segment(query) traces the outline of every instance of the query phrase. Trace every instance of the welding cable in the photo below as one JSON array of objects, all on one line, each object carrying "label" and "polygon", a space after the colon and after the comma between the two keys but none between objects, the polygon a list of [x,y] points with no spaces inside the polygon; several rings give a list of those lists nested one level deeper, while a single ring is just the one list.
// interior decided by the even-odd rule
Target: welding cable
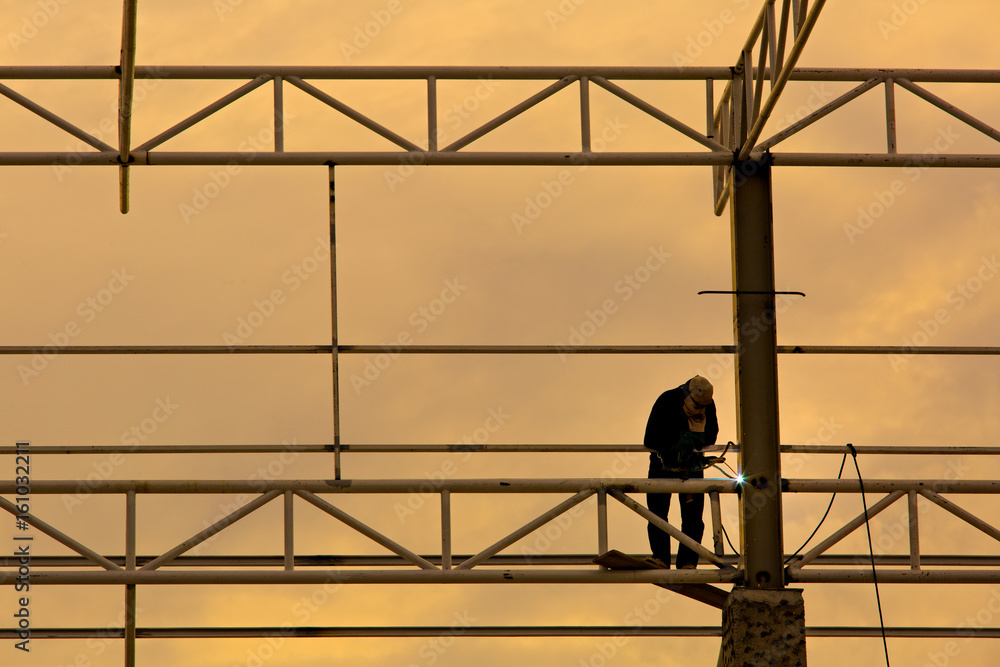
[{"label": "welding cable", "polygon": [[[800,553],[816,534],[824,522],[831,510],[833,504],[836,497],[836,492],[831,497],[831,498],[827,508],[823,516],[816,527],[802,545],[783,562],[787,565]],[[837,479],[841,479],[846,462],[847,453],[845,453],[842,460],[838,474]]]},{"label": "welding cable", "polygon": [[864,511],[865,523],[868,539],[875,591],[878,608],[880,624],[886,662],[886,666],[890,667],[885,628],[879,593],[875,563],[870,530],[868,512],[864,492],[863,480],[857,460],[857,451],[851,443],[847,443],[857,471]]}]

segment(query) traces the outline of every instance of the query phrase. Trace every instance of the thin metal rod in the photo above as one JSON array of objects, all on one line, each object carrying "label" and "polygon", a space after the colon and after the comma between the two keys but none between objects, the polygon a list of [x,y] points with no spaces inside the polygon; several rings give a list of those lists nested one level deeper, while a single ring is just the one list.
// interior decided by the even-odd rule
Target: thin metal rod
[{"label": "thin metal rod", "polygon": [[[188,445],[171,445],[65,445],[37,445],[32,448],[33,455],[102,454],[230,454],[247,453],[252,454],[293,452],[304,453],[331,453],[334,447],[328,444],[280,444]],[[589,444],[488,444],[471,446],[462,444],[341,444],[341,451],[349,453],[471,453],[563,453],[650,452],[644,445],[610,444],[593,443]],[[855,450],[860,454],[941,456],[1000,456],[1000,447],[988,446],[956,446],[856,445]],[[781,453],[837,454],[850,453],[847,445],[807,445],[785,444],[780,446]],[[0,446],[0,455],[16,453],[16,446]],[[722,444],[704,448],[705,452],[722,451]],[[734,444],[730,449],[737,452],[741,447]]]},{"label": "thin metal rod", "polygon": [[[348,570],[261,570],[227,571],[203,570],[101,571],[32,572],[32,585],[207,585],[211,584],[234,585],[261,585],[344,584],[452,584],[457,585],[480,584],[578,584],[609,585],[613,584],[702,583],[724,584],[739,581],[743,572],[727,566],[725,570],[714,569],[686,570],[599,570],[596,566],[592,569],[534,570],[484,568],[444,570],[440,569]],[[0,572],[0,586],[14,585],[18,572]],[[1000,572],[991,572],[995,580],[1000,580]],[[981,572],[970,572],[983,580]]]},{"label": "thin metal rod", "polygon": [[136,602],[137,592],[135,584],[130,584],[125,586],[125,598],[124,649],[124,659],[125,667],[136,667],[136,639],[137,635],[136,620],[136,615],[137,607]]},{"label": "thin metal rod", "polygon": [[[22,519],[27,523],[67,547],[85,557],[90,561],[99,565],[106,570],[113,571],[121,571],[120,567],[111,561],[33,515],[21,516],[15,505],[5,498],[0,497],[0,508]],[[39,482],[32,479],[31,488],[32,494],[36,493],[36,486]],[[10,491],[3,491],[7,493],[16,493],[16,485],[12,483]],[[14,569],[14,574],[18,573]]]},{"label": "thin metal rod", "polygon": [[[449,584],[458,585],[481,584],[587,584],[591,585],[708,583],[721,584],[740,582],[744,573],[738,569],[654,570],[531,570],[488,568],[435,570],[400,569],[394,570],[279,570],[217,571],[213,570],[103,571],[32,572],[32,585],[261,585],[346,584]],[[929,570],[913,571],[907,568],[900,570],[879,569],[878,583],[1000,584],[1000,570]],[[806,583],[872,583],[872,570],[854,568],[844,569],[811,568],[799,571],[789,569],[790,581]],[[18,572],[0,572],[0,586],[9,586],[15,583]]]},{"label": "thin metal rod", "polygon": [[[411,564],[401,557],[392,554],[364,555],[297,555],[295,561],[296,568],[410,568]],[[283,554],[269,555],[216,555],[180,556],[172,561],[171,568],[283,568]],[[506,567],[572,567],[593,565],[594,552],[583,554],[496,554],[487,561],[488,565]],[[921,556],[921,565],[937,568],[979,568],[1000,569],[1000,555],[934,554]],[[32,565],[40,568],[78,568],[88,564],[84,556],[32,556]],[[861,554],[837,553],[820,555],[813,562],[813,566],[856,565],[860,560],[871,561],[868,552]],[[910,554],[875,554],[878,567],[897,568],[910,568]],[[0,555],[0,568],[17,567],[16,557]],[[421,554],[425,559],[439,566],[443,564],[442,556],[435,554]],[[723,554],[722,559],[726,562],[737,565],[739,557],[733,554]],[[137,564],[144,564],[154,559],[153,555],[137,555]],[[452,562],[466,560],[475,554],[452,554]],[[124,556],[108,555],[109,560],[121,565],[127,563]]]},{"label": "thin metal rod", "polygon": [[787,40],[790,11],[790,0],[783,0],[778,37],[776,57],[774,63],[776,69],[779,73],[783,67],[785,53]]},{"label": "thin metal rod", "polygon": [[438,136],[439,132],[438,127],[437,94],[437,77],[432,75],[427,77],[428,125],[428,150],[434,152],[438,150]]},{"label": "thin metal rod", "polygon": [[[94,494],[123,494],[131,490],[139,494],[254,494],[266,491],[310,491],[316,493],[342,493],[351,494],[392,493],[409,494],[427,483],[426,479],[281,480],[277,479],[239,480],[93,480],[88,482],[88,491]],[[613,479],[569,478],[487,479],[448,479],[435,481],[436,491],[448,490],[454,493],[574,493],[588,489],[618,490],[633,493],[735,493],[739,486],[733,479],[692,479],[688,480],[633,478],[624,477]],[[865,479],[865,492],[876,493],[931,489],[939,493],[1000,494],[1000,480],[988,479],[969,480],[929,479]],[[810,493],[859,493],[858,481],[847,479],[784,479],[783,484],[785,492]],[[53,494],[78,493],[78,480],[32,480],[32,494]],[[14,481],[0,479],[0,494],[15,494],[17,486]],[[8,501],[8,512],[13,507]]]},{"label": "thin metal rod", "polygon": [[279,76],[273,78],[274,110],[273,114],[274,142],[274,152],[284,152],[284,112],[283,89],[283,78]]},{"label": "thin metal rod", "polygon": [[[620,80],[677,81],[713,79],[729,79],[731,66],[687,66],[683,67],[635,66],[355,66],[246,65],[226,66],[150,65],[136,67],[136,79],[209,80],[249,80],[261,75],[334,80],[426,80],[430,75],[442,80],[477,80],[483,77],[502,80],[555,80],[568,76],[579,77],[584,76]],[[903,78],[923,82],[1000,83],[1000,69],[908,68],[820,68],[797,68],[790,79],[802,81],[863,81],[873,77]],[[117,80],[119,75],[114,65],[27,65],[0,65],[0,80]]]},{"label": "thin metal rod", "polygon": [[1000,142],[1000,131],[974,117],[910,81],[905,79],[898,79],[898,84],[947,113],[962,121],[986,135],[995,140]]},{"label": "thin metal rod", "polygon": [[713,491],[709,493],[713,540],[715,554],[720,557],[724,555],[725,551],[720,496],[718,492]]},{"label": "thin metal rod", "polygon": [[593,82],[633,106],[713,151],[727,151],[726,147],[671,116],[630,92],[600,77],[593,77]]},{"label": "thin metal rod", "polygon": [[117,158],[118,152],[113,147],[72,124],[13,90],[0,83],[0,94],[67,132],[100,151],[105,152],[113,152]]},{"label": "thin metal rod", "polygon": [[[729,165],[733,160],[732,152],[605,152],[585,154],[577,152],[370,152],[267,152],[252,154],[237,151],[221,152],[143,152],[133,148],[134,166],[254,165],[259,166],[327,166],[331,164],[359,166],[397,166],[401,164],[425,164],[429,166],[579,166],[582,160],[593,166],[700,166]],[[892,167],[951,168],[1000,168],[1000,153],[966,154],[944,154],[828,153],[788,153],[772,154],[773,165],[779,167]],[[72,164],[78,166],[118,166],[118,152],[112,149],[104,152],[18,152],[0,153],[0,166],[46,166]]]},{"label": "thin metal rod", "polygon": [[170,128],[135,148],[134,153],[146,152],[160,145],[183,132],[206,118],[268,82],[272,77],[265,75],[257,77],[252,81],[240,87]]},{"label": "thin metal rod", "polygon": [[135,69],[136,48],[137,0],[124,0],[120,61],[119,98],[118,130],[119,138],[119,157],[121,165],[119,169],[120,193],[120,212],[125,215],[129,210],[129,171],[133,98]]},{"label": "thin metal rod", "polygon": [[331,354],[332,388],[332,418],[335,479],[341,479],[342,475],[341,445],[340,370],[339,321],[336,228],[336,190],[335,165],[330,165],[328,169],[329,191],[329,245],[330,279]]},{"label": "thin metal rod", "polygon": [[458,570],[467,570],[473,568],[522,538],[583,501],[595,493],[594,489],[588,489],[579,492],[555,507],[545,512],[533,520],[474,556],[464,561],[454,568]]},{"label": "thin metal rod", "polygon": [[[977,571],[961,570],[936,571],[924,570],[917,571],[909,570],[893,570],[879,569],[877,573],[878,584],[902,584],[925,583],[954,584],[1000,584],[1000,571],[994,570]],[[802,583],[851,583],[872,584],[874,580],[872,568],[863,569],[859,568],[840,570],[811,568],[807,570],[789,570],[791,581]]]},{"label": "thin metal rod", "polygon": [[198,533],[140,568],[143,571],[152,571],[169,562],[174,558],[210,538],[229,526],[248,515],[282,494],[282,490],[269,490],[253,500]]},{"label": "thin metal rod", "polygon": [[609,489],[608,493],[627,507],[669,534],[673,538],[693,550],[700,556],[724,570],[733,570],[732,566],[727,563],[672,525],[618,489]]},{"label": "thin metal rod", "polygon": [[136,554],[137,550],[136,539],[136,521],[137,517],[136,510],[136,495],[135,491],[127,491],[126,496],[125,556],[126,555],[125,569],[130,570],[136,570]]},{"label": "thin metal rod", "polygon": [[608,525],[607,496],[607,491],[602,489],[597,491],[597,533],[598,553],[603,554],[607,552],[609,547]]},{"label": "thin metal rod", "polygon": [[[163,627],[137,628],[137,635],[141,639],[272,638],[276,637],[331,638],[418,637],[456,637],[455,626],[386,626],[376,627],[258,626],[254,627]],[[474,637],[719,637],[722,633],[721,626],[684,626],[636,625],[602,626],[593,625],[563,626],[508,625],[504,626],[472,626],[461,629],[461,637]],[[886,636],[901,638],[933,638],[952,639],[972,634],[970,627],[919,627],[884,627]],[[33,628],[31,636],[43,639],[121,638],[121,631],[107,628]],[[881,627],[849,626],[814,626],[805,628],[805,636],[823,638],[848,637],[882,637]],[[1000,628],[980,627],[973,632],[976,638],[1000,638]],[[17,639],[16,630],[0,629],[0,639]]]},{"label": "thin metal rod", "polygon": [[284,536],[284,570],[289,571],[294,570],[294,560],[295,556],[294,539],[294,492],[287,490],[283,492],[284,508],[283,518]]},{"label": "thin metal rod", "polygon": [[888,77],[885,81],[886,132],[887,138],[887,152],[891,154],[897,153],[896,116],[896,110],[894,88],[894,80]]},{"label": "thin metal rod", "polygon": [[325,500],[308,491],[295,491],[298,495],[320,509],[349,526],[358,532],[421,568],[425,570],[439,570],[436,566],[425,559],[371,528]]},{"label": "thin metal rod", "polygon": [[770,93],[763,105],[759,114],[748,133],[739,154],[739,159],[744,160],[748,158],[767,121],[770,117],[785,86],[788,82],[822,9],[825,4],[826,0],[816,0],[804,22],[789,52],[788,58],[777,81],[773,82]]},{"label": "thin metal rod", "polygon": [[578,77],[569,76],[563,78],[510,109],[441,150],[441,152],[456,152],[471,143],[492,131],[573,83]]},{"label": "thin metal rod", "polygon": [[920,560],[919,531],[919,517],[918,494],[916,490],[910,490],[907,492],[908,498],[908,526],[909,546],[910,568],[917,571],[921,569]]},{"label": "thin metal rod", "polygon": [[441,569],[448,570],[452,568],[452,537],[451,504],[451,493],[447,489],[440,492],[441,500],[441,516],[442,536]]},{"label": "thin metal rod", "polygon": [[395,144],[409,151],[422,151],[420,147],[350,107],[327,93],[295,76],[289,76],[286,80],[293,85],[336,110]]},{"label": "thin metal rod", "polygon": [[[762,44],[762,50],[766,47],[768,54],[769,65],[767,71],[770,81],[775,81],[778,73],[780,72],[780,67],[777,63],[777,30],[775,13],[774,0],[769,0],[765,8],[767,14],[764,29],[766,44]],[[760,76],[761,82],[764,78],[763,63],[761,65],[762,72]]]},{"label": "thin metal rod", "polygon": [[589,77],[584,76],[580,78],[580,95],[581,117],[581,151],[588,154],[591,150],[591,123]]},{"label": "thin metal rod", "polygon": [[989,523],[981,519],[975,515],[935,492],[929,489],[923,489],[919,493],[952,514],[996,540],[1000,541],[1000,531]]},{"label": "thin metal rod", "polygon": [[[764,85],[767,60],[769,54],[768,43],[770,39],[768,23],[763,23],[762,38],[758,58],[753,96],[754,102],[752,117],[756,118],[760,111],[761,103],[764,91]],[[763,7],[765,11],[769,8],[773,9],[773,4],[768,4]]]},{"label": "thin metal rod", "polygon": [[878,85],[881,80],[873,78],[840,96],[807,116],[780,131],[768,139],[762,142],[754,149],[754,154],[768,150],[782,141],[797,133]]},{"label": "thin metal rod", "polygon": [[862,513],[836,531],[807,553],[788,569],[797,571],[848,535],[873,517],[877,515],[907,493],[905,490],[897,490],[890,493],[868,509],[867,514]]}]

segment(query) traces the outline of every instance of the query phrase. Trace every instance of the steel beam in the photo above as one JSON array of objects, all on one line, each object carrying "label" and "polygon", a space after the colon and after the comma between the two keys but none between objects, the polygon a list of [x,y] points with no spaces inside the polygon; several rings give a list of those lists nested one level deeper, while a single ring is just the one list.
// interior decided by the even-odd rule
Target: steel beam
[{"label": "steel beam", "polygon": [[732,169],[730,197],[733,270],[734,335],[736,342],[737,435],[740,446],[740,470],[745,480],[741,501],[741,548],[747,573],[745,584],[748,588],[779,589],[784,587],[782,556],[781,472],[779,442],[778,395],[773,231],[770,164],[763,162],[737,162]]}]

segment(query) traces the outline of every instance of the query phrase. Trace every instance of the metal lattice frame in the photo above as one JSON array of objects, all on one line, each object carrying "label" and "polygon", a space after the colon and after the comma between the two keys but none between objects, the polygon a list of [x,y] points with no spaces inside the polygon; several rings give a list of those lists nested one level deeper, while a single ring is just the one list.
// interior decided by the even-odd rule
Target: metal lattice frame
[{"label": "metal lattice frame", "polygon": [[[899,153],[894,98],[900,87],[998,142],[999,131],[932,93],[921,84],[944,82],[978,85],[1000,82],[1000,70],[795,68],[825,1],[783,0],[778,13],[775,0],[766,0],[734,67],[213,67],[137,66],[135,62],[137,0],[124,0],[121,59],[117,66],[0,67],[0,80],[74,79],[119,81],[119,146],[113,147],[2,83],[0,94],[87,144],[93,151],[0,152],[0,165],[65,165],[116,166],[120,173],[120,210],[129,211],[129,168],[151,165],[316,165],[330,168],[331,311],[333,336],[330,346],[76,346],[59,349],[59,354],[328,354],[332,357],[334,441],[338,481],[342,451],[455,451],[450,446],[353,446],[340,444],[338,358],[341,353],[372,354],[382,349],[371,345],[340,345],[337,330],[334,165],[684,165],[712,167],[716,214],[731,201],[735,166],[748,161],[776,166],[844,166],[999,167],[1000,152],[930,155]],[[241,637],[274,635],[275,628],[136,628],[135,586],[170,583],[375,583],[505,583],[740,582],[740,563],[721,548],[719,494],[735,492],[735,482],[623,480],[449,480],[436,485],[442,508],[442,553],[420,556],[342,511],[324,495],[347,493],[407,493],[425,480],[267,482],[262,494],[260,483],[170,481],[102,482],[92,485],[95,493],[123,495],[126,504],[125,555],[103,555],[33,515],[28,523],[79,554],[73,557],[40,557],[31,583],[126,585],[126,626],[114,636],[125,638],[125,665],[134,665],[136,637]],[[598,505],[597,552],[607,549],[607,499],[608,495],[682,540],[678,530],[630,499],[629,492],[680,490],[710,493],[716,549],[700,553],[718,569],[692,572],[579,570],[593,555],[543,555],[528,562],[498,553],[573,506],[595,497]],[[996,582],[1000,556],[922,555],[916,510],[920,495],[997,540],[1000,530],[940,494],[997,493],[997,481],[871,480],[866,491],[888,494],[871,509],[873,515],[906,497],[909,520],[909,554],[877,557],[881,582]],[[242,508],[161,555],[137,555],[135,546],[136,496],[141,493],[207,494],[238,491],[261,494]],[[457,556],[450,549],[450,495],[454,493],[573,493],[571,497],[478,554]],[[273,88],[274,144],[270,152],[165,151],[161,145],[266,84]],[[438,147],[437,82],[479,78],[545,81],[545,88],[449,145]],[[886,151],[877,153],[797,153],[773,151],[777,145],[879,86],[885,90]],[[285,151],[284,86],[286,82],[397,146],[396,151]],[[574,86],[579,94],[580,148],[561,152],[474,151],[474,143],[548,98]],[[309,81],[338,80],[426,80],[426,137],[412,140],[353,109]],[[595,151],[591,128],[591,83],[701,145],[688,152]],[[181,122],[134,146],[131,135],[135,80],[234,80],[242,85]],[[295,498],[313,505],[388,549],[393,555],[321,559],[293,552]],[[278,497],[283,500],[283,553],[273,556],[184,556],[186,551]],[[838,529],[806,554],[791,560],[785,574],[794,582],[868,582],[871,572],[833,567],[857,562],[857,556],[833,555],[828,550],[865,521],[860,516]],[[630,81],[705,81],[706,129],[702,133],[627,90]],[[765,140],[763,132],[785,86],[790,82],[856,82],[856,87]],[[773,353],[997,355],[1000,347],[783,346]],[[743,354],[740,345],[582,346],[571,351],[586,354],[653,354],[714,353]],[[510,627],[470,628],[468,636],[598,636],[620,632],[618,627]],[[411,346],[400,351],[411,354],[565,354],[556,346],[457,346]],[[447,628],[294,628],[285,636],[425,636],[445,633]],[[785,493],[858,493],[852,480],[787,480]],[[288,451],[288,446],[205,447],[143,447],[143,452],[239,452]],[[635,633],[652,636],[719,636],[719,628],[648,628]],[[889,637],[954,637],[953,628],[887,628]],[[32,631],[39,637],[109,637],[108,630],[52,629]],[[809,636],[873,636],[874,628],[810,628]],[[112,446],[34,448],[33,453],[92,453],[125,451]],[[480,451],[584,451],[574,446],[490,446]],[[72,492],[74,482],[34,482],[32,494]],[[940,448],[936,453],[996,454],[995,448]],[[933,453],[930,448],[870,448],[881,453]],[[5,558],[0,583],[12,583],[16,564]],[[3,346],[0,354],[31,355],[36,347]],[[585,451],[632,451],[642,448],[586,447]],[[0,497],[0,507],[16,514],[16,504]],[[0,494],[16,493],[12,483],[0,483]],[[717,102],[715,81],[727,83]],[[782,451],[822,451],[815,448],[786,448]],[[1000,636],[999,632],[979,631],[978,636]]]}]

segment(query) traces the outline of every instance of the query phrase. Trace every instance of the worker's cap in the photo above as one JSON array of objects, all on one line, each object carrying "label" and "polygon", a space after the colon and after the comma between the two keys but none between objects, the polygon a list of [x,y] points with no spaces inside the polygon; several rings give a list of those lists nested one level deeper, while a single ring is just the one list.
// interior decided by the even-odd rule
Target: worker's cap
[{"label": "worker's cap", "polygon": [[697,403],[701,405],[707,405],[712,402],[714,389],[710,381],[700,375],[696,375],[687,382],[688,393],[693,399]]}]

